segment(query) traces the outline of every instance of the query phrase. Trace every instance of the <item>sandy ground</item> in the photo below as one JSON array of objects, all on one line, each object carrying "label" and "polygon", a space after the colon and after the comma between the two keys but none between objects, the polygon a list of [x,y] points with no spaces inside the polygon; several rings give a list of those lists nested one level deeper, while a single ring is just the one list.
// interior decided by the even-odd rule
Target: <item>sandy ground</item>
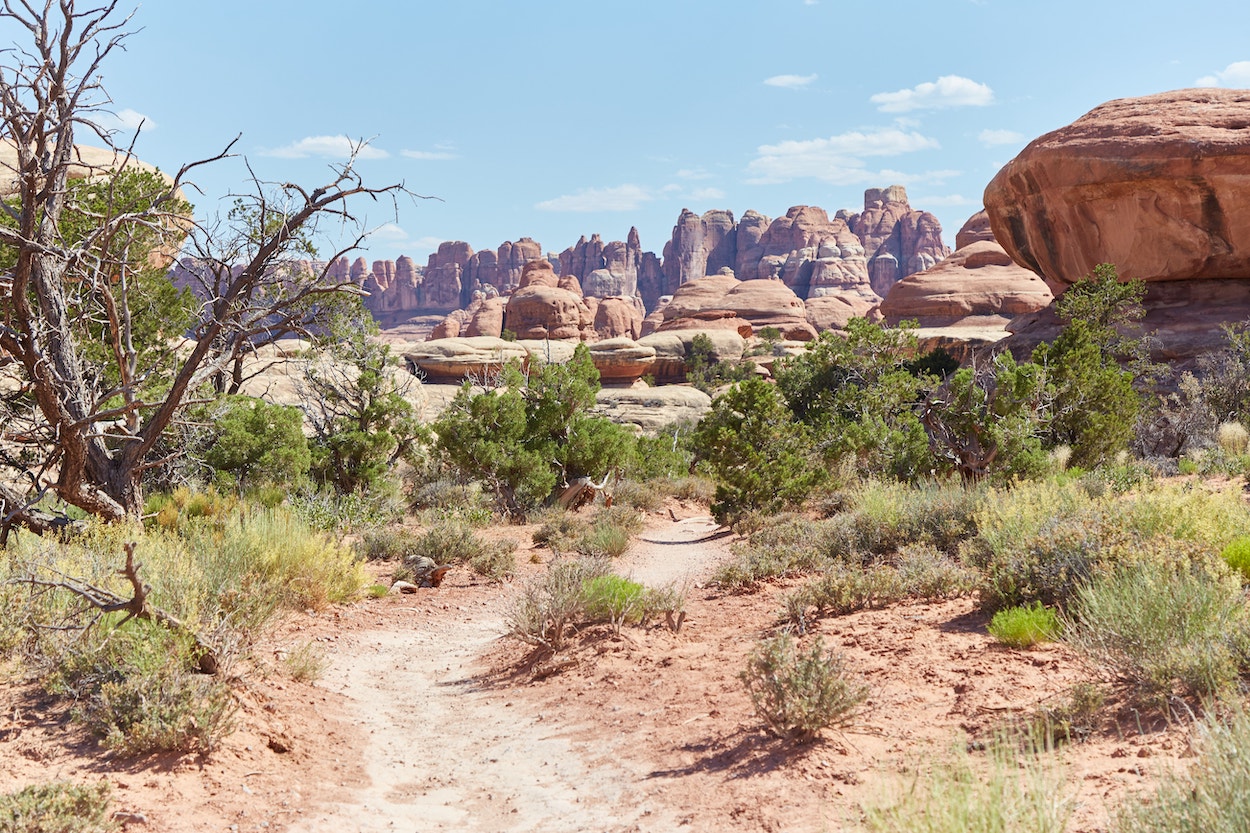
[{"label": "sandy ground", "polygon": [[[995,645],[970,599],[902,605],[820,621],[818,631],[872,687],[868,710],[857,726],[798,748],[766,735],[737,676],[755,640],[776,630],[784,583],[753,594],[727,595],[708,585],[710,572],[730,554],[731,539],[695,507],[672,504],[648,518],[646,530],[620,561],[620,570],[647,584],[679,583],[687,590],[687,618],[676,634],[661,622],[615,634],[596,628],[579,634],[562,672],[536,680],[524,646],[501,638],[504,611],[525,580],[542,572],[551,553],[529,546],[530,527],[508,527],[494,532],[520,540],[521,577],[496,586],[458,569],[441,588],[368,600],[331,611],[294,617],[275,632],[241,690],[240,727],[211,758],[164,756],[129,762],[111,760],[67,721],[67,710],[28,686],[11,683],[0,691],[0,791],[53,779],[112,782],[118,810],[132,815],[128,828],[168,831],[716,831],[832,831],[857,829],[863,803],[882,801],[917,771],[969,744],[975,748],[1037,705],[1054,702],[1089,672],[1061,645],[1014,652]],[[1052,757],[1065,773],[1075,812],[1071,831],[1104,831],[1109,809],[1190,756],[1187,727],[1115,707],[1088,742],[1065,746]],[[330,664],[316,684],[296,683],[281,673],[281,653],[311,641]]]}]

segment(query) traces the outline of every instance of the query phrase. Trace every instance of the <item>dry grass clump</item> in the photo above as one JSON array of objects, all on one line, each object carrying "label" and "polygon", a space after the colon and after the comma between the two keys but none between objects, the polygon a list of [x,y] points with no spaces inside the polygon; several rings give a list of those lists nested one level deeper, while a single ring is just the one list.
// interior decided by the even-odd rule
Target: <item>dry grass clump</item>
[{"label": "dry grass clump", "polygon": [[1236,683],[1250,656],[1250,615],[1240,582],[1217,562],[1202,565],[1156,557],[1120,567],[1079,587],[1065,620],[1065,640],[1103,670],[1149,698],[1166,698],[1175,693],[1205,696],[1227,691]]},{"label": "dry grass clump", "polygon": [[800,649],[791,635],[784,633],[758,643],[748,658],[747,668],[739,674],[749,694],[757,714],[776,736],[796,742],[813,740],[823,728],[848,726],[857,719],[869,694],[868,685],[850,671],[841,656],[826,651],[820,638],[816,638],[806,650]]},{"label": "dry grass clump", "polygon": [[1116,821],[1116,833],[1243,833],[1250,828],[1250,765],[1250,716],[1241,708],[1224,717],[1212,713],[1199,723],[1197,731],[1197,760],[1187,773],[1167,775],[1151,797],[1145,802],[1131,801],[1123,808]]},{"label": "dry grass clump", "polygon": [[502,581],[516,572],[515,551],[518,543],[511,540],[489,540],[479,535],[466,522],[448,518],[436,524],[419,536],[413,537],[403,554],[400,567],[394,576],[399,580],[413,581],[419,578],[423,558],[440,565],[464,564],[479,574],[496,581]]},{"label": "dry grass clump", "polygon": [[623,554],[628,548],[633,538],[642,528],[642,518],[634,507],[622,505],[597,508],[589,517],[573,512],[555,509],[546,512],[533,536],[534,544],[549,547],[556,556],[574,554],[584,558],[614,558]]},{"label": "dry grass clump", "polygon": [[[230,518],[208,515],[170,531],[131,524],[88,524],[81,533],[65,541],[21,537],[0,562],[0,657],[14,659],[50,691],[70,697],[77,704],[72,714],[119,754],[134,755],[163,750],[211,752],[231,730],[235,703],[224,673],[210,675],[195,673],[206,650],[211,651],[225,671],[242,655],[279,610],[317,608],[354,597],[363,585],[364,573],[352,550],[284,510],[241,510]],[[147,602],[179,619],[183,630],[113,613],[94,621],[97,612],[67,588],[72,583],[85,583],[128,600],[134,589],[117,571],[124,562],[123,543],[134,541],[140,579],[149,586]]]},{"label": "dry grass clump", "polygon": [[565,648],[571,635],[583,626],[607,622],[618,635],[624,624],[644,624],[656,614],[679,614],[684,604],[684,590],[675,586],[649,588],[613,572],[610,559],[600,557],[553,562],[542,579],[529,582],[506,614],[506,635],[550,653],[557,653]]},{"label": "dry grass clump", "polygon": [[120,825],[107,814],[111,797],[111,788],[106,780],[89,785],[58,782],[32,785],[20,790],[0,795],[0,831],[7,833],[106,833],[117,830]]},{"label": "dry grass clump", "polygon": [[1030,753],[1017,758],[1008,744],[995,744],[987,762],[982,767],[965,752],[926,771],[918,771],[912,780],[900,788],[896,797],[865,808],[867,828],[874,833],[1017,833],[1064,833],[1074,804],[1065,787],[1063,773]]}]

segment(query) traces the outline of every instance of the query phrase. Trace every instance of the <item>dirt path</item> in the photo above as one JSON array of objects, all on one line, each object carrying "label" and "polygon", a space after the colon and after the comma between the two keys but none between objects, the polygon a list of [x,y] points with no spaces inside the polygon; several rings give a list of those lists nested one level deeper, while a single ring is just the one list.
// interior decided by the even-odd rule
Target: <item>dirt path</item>
[{"label": "dirt path", "polygon": [[[443,603],[413,596],[416,621],[407,631],[388,628],[355,632],[339,638],[332,664],[319,685],[346,698],[350,720],[369,741],[364,753],[367,786],[344,789],[339,800],[290,828],[297,831],[344,830],[365,832],[405,830],[501,831],[505,830],[582,831],[673,830],[679,821],[646,781],[652,767],[613,752],[614,740],[576,741],[569,736],[579,734],[558,714],[546,714],[481,683],[479,659],[503,633],[502,614],[517,585],[439,596],[456,602],[447,608],[461,615],[447,615]],[[620,570],[649,585],[701,580],[729,550],[710,518],[693,518],[649,529],[619,563]]]}]

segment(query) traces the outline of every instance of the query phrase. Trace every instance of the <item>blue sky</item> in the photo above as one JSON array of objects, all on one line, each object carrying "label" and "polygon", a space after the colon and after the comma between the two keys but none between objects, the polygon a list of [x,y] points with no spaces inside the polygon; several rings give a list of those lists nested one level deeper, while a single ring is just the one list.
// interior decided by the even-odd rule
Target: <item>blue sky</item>
[{"label": "blue sky", "polygon": [[[363,252],[369,260],[410,254],[422,262],[438,241],[458,238],[481,250],[528,235],[557,253],[585,233],[619,240],[636,224],[644,247],[659,253],[681,209],[754,209],[774,218],[796,204],[859,209],[864,188],[904,184],[914,207],[937,213],[948,241],[980,204],[984,185],[1028,140],[1072,121],[1102,101],[1206,84],[1250,88],[1250,3],[1074,0],[901,0],[879,4],[816,0],[654,0],[567,2],[244,0],[150,0],[137,8],[126,50],[111,57],[103,69],[122,140],[140,115],[148,121],[136,145],[141,157],[170,171],[186,160],[212,155],[241,132],[238,147],[262,179],[319,185],[349,138],[373,141],[358,169],[372,185],[399,181],[439,201],[401,201],[397,217],[383,204],[358,204],[363,219],[380,229]],[[246,169],[233,159],[195,176],[205,194],[191,196],[201,213],[220,208],[219,198],[244,186]],[[0,41],[14,42],[12,29],[0,27]]]}]

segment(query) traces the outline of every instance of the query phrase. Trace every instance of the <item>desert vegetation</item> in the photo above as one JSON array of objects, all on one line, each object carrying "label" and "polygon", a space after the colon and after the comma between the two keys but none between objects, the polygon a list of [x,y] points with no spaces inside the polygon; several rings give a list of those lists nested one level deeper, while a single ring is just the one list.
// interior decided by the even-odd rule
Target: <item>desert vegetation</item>
[{"label": "desert vegetation", "polygon": [[[914,325],[886,326],[858,318],[777,362],[771,381],[745,363],[714,362],[709,338],[695,336],[686,369],[691,384],[717,396],[704,420],[643,436],[596,413],[599,374],[584,343],[566,364],[515,362],[462,386],[437,420],[425,425],[407,395],[416,384],[379,340],[354,288],[294,266],[312,254],[317,219],[345,216],[351,197],[402,195],[400,186],[366,187],[349,161],[321,188],[257,186],[215,226],[190,221],[181,189],[200,161],[169,177],[121,166],[70,179],[75,130],[111,140],[90,118],[100,62],[124,42],[106,8],[82,13],[71,2],[41,10],[5,3],[4,16],[31,24],[34,52],[9,56],[0,116],[16,149],[19,188],[0,214],[0,369],[5,374],[0,419],[0,664],[9,678],[35,685],[112,756],[134,760],[170,752],[211,757],[237,724],[241,692],[253,677],[279,673],[302,685],[317,680],[328,660],[308,642],[272,663],[256,649],[285,619],[388,593],[392,581],[418,592],[459,568],[492,587],[510,584],[511,600],[497,613],[530,683],[545,679],[653,630],[678,638],[690,589],[678,583],[649,586],[617,568],[651,515],[678,501],[706,507],[736,538],[706,589],[713,599],[771,593],[777,610],[731,674],[776,744],[810,747],[857,726],[871,706],[874,682],[824,641],[837,618],[907,603],[971,599],[1000,652],[1024,652],[1055,641],[1082,658],[1089,676],[1063,704],[1038,710],[1028,725],[914,772],[902,791],[862,810],[868,830],[1065,830],[1069,807],[1054,749],[1098,732],[1110,699],[1135,713],[1194,723],[1199,754],[1189,772],[1163,780],[1145,811],[1135,798],[1118,811],[1117,830],[1245,830],[1245,757],[1250,741],[1243,686],[1250,669],[1250,512],[1242,495],[1250,463],[1250,330],[1227,328],[1227,348],[1174,380],[1149,360],[1149,342],[1137,329],[1144,289],[1104,263],[1058,300],[1062,334],[1023,357],[987,350],[960,367],[943,353],[921,353]],[[109,830],[108,787],[51,783],[0,795],[0,830]],[[256,353],[284,334],[307,337],[299,408],[241,394]],[[178,290],[163,277],[170,248],[196,254],[198,284]],[[757,354],[780,352],[776,328],[758,338]],[[52,37],[43,24],[80,31],[80,40]],[[533,564],[517,563],[524,534]]]}]

